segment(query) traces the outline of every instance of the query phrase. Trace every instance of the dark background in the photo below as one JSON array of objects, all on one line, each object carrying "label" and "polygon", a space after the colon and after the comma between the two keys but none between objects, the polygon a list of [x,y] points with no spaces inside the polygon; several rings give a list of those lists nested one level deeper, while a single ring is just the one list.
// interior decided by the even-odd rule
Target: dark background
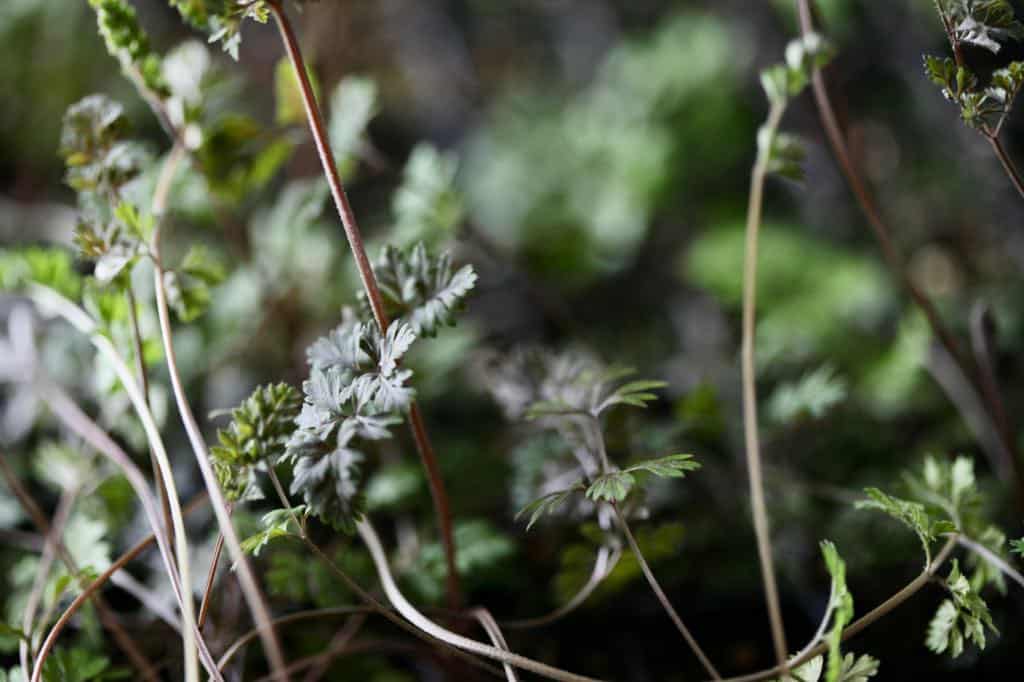
[{"label": "dark background", "polygon": [[[641,535],[656,572],[684,619],[722,671],[736,675],[773,664],[749,508],[740,416],[738,354],[743,220],[756,131],[767,110],[757,71],[779,60],[796,27],[791,2],[678,2],[587,0],[322,2],[296,16],[300,38],[325,92],[347,74],[369,75],[379,85],[381,110],[368,129],[372,148],[347,187],[371,245],[392,235],[392,198],[413,145],[425,140],[453,154],[464,215],[454,232],[436,237],[482,276],[463,324],[437,338],[412,364],[458,520],[472,523],[463,540],[475,559],[466,576],[473,603],[484,603],[500,618],[541,614],[565,600],[589,571],[593,545],[570,519],[554,519],[527,533],[513,513],[528,500],[533,462],[559,450],[558,443],[502,418],[477,367],[484,352],[525,343],[583,347],[671,384],[648,413],[613,413],[607,428],[613,458],[693,451],[705,468],[683,481],[654,488]],[[829,591],[816,543],[832,538],[848,562],[850,588],[860,615],[913,579],[920,567],[918,541],[899,524],[851,506],[868,484],[898,490],[900,471],[917,466],[925,453],[973,455],[993,516],[1011,537],[1021,536],[1021,517],[955,405],[943,391],[923,320],[894,283],[825,143],[809,93],[796,100],[782,125],[807,141],[806,182],[769,181],[762,251],[759,369],[768,499],[789,644],[796,651],[816,628]],[[1018,417],[1022,393],[1024,206],[987,146],[923,76],[920,55],[946,53],[941,27],[928,2],[830,2],[819,3],[839,53],[827,76],[854,155],[876,195],[911,273],[962,337],[973,306],[987,304],[997,320],[997,369],[1011,417]],[[298,228],[269,210],[289,180],[317,176],[318,162],[301,126],[286,131],[298,143],[280,175],[262,190],[228,200],[179,194],[182,229],[215,246],[236,271],[263,258],[280,265],[279,275],[255,290],[236,277],[214,293],[226,302],[178,337],[198,415],[231,405],[261,381],[302,379],[305,345],[336,323],[338,308],[356,292],[347,252],[330,207]],[[56,152],[62,111],[86,93],[105,92],[123,101],[138,132],[158,154],[169,147],[159,127],[103,48],[86,2],[8,0],[0,8],[0,239],[9,244],[68,242],[75,203]],[[544,631],[507,633],[512,649],[577,672],[623,680],[697,679],[699,668],[644,585],[634,562],[624,560],[612,579],[578,612]],[[930,587],[847,645],[882,660],[880,679],[1013,680],[1022,667],[1021,593],[987,594],[1000,634],[980,657],[972,646],[955,662],[924,649],[925,628],[943,593]],[[439,602],[439,561],[429,495],[404,432],[370,471],[395,493],[373,515],[390,540],[412,528],[413,556],[404,558],[406,586],[424,602]],[[222,107],[247,113],[275,133],[273,71],[282,51],[273,26],[247,25],[238,64],[211,48],[224,77],[237,85]],[[276,611],[352,602],[294,546],[281,546],[260,559]],[[778,416],[779,392],[824,365],[846,386],[845,398],[821,416]],[[437,668],[423,659],[372,653],[339,659],[327,679],[434,679]],[[162,2],[135,3],[158,51],[194,37]],[[283,632],[290,657],[322,650],[337,623],[312,622]],[[358,548],[320,528],[322,538],[368,586],[376,584]],[[57,497],[30,469],[37,435],[12,445],[12,455],[44,501]],[[198,484],[172,410],[168,422],[186,491]],[[1024,158],[1019,117],[1012,115],[1003,138],[1013,158]],[[161,651],[162,627],[135,615],[142,640]],[[233,583],[227,579],[215,619],[230,624]],[[2,552],[7,573],[20,557],[13,547]],[[116,548],[128,546],[128,532],[109,538]],[[1024,52],[1010,46],[996,62]],[[137,605],[116,592],[126,611]],[[385,638],[398,634],[372,622]]]}]

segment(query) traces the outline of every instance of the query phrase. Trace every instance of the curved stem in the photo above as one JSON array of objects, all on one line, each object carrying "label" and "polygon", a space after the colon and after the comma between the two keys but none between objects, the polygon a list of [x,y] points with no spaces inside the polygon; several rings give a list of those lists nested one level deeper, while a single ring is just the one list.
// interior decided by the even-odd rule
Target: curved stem
[{"label": "curved stem", "polygon": [[[168,196],[177,165],[183,157],[185,149],[176,143],[165,162],[153,196],[152,211],[157,223],[152,239],[151,252],[154,269],[154,287],[160,329],[166,363],[178,411],[194,454],[218,524],[235,567],[245,600],[260,631],[272,671],[281,682],[287,682],[286,665],[281,647],[271,624],[271,615],[231,520],[226,501],[210,462],[206,443],[184,391],[176,359],[160,252],[160,234]],[[194,617],[189,617],[188,622],[195,622]]]},{"label": "curved stem", "polygon": [[[190,591],[182,588],[190,584],[189,547],[172,468],[156,423],[144,400],[131,372],[108,338],[98,331],[94,322],[85,311],[50,288],[31,283],[26,292],[41,309],[61,317],[87,337],[112,366],[134,407],[158,462],[163,480],[170,500],[177,561],[177,570],[169,547],[163,535],[155,501],[142,474],[123,450],[66,396],[55,390],[49,390],[51,407],[60,406],[66,413],[63,418],[86,441],[122,469],[142,503],[147,519],[156,534],[160,550],[183,614],[186,681],[198,682],[198,663],[194,608]],[[33,682],[37,682],[42,670],[37,667],[33,674]]]},{"label": "curved stem", "polygon": [[646,579],[655,595],[670,618],[700,662],[712,679],[717,680],[722,678],[683,622],[662,589],[642,553],[624,517],[616,503],[612,505],[616,518],[627,539],[629,545]]},{"label": "curved stem", "polygon": [[[409,624],[368,592],[345,572],[315,543],[309,538],[305,525],[298,518],[273,468],[268,466],[268,472],[277,494],[283,506],[289,513],[299,530],[299,537],[311,551],[319,557],[338,578],[370,608],[401,629],[418,638],[434,644],[436,640]],[[446,643],[439,642],[454,655],[462,660],[500,676],[500,672],[485,663]]]},{"label": "curved stem", "polygon": [[747,220],[743,282],[742,359],[743,409],[746,455],[749,474],[751,504],[762,576],[776,657],[779,664],[785,667],[787,659],[787,647],[773,563],[771,540],[765,501],[758,426],[755,357],[758,239],[761,223],[764,187],[772,144],[785,109],[784,103],[773,102],[759,142],[758,155],[752,171]]},{"label": "curved stem", "polygon": [[957,540],[958,544],[973,552],[1019,585],[1024,589],[1024,576],[1003,559],[983,545],[963,535],[958,535]]},{"label": "curved stem", "polygon": [[344,625],[332,638],[328,644],[327,648],[310,668],[304,678],[303,682],[318,682],[328,672],[333,660],[347,649],[349,644],[359,632],[369,615],[365,613],[360,613],[349,618]]},{"label": "curved stem", "polygon": [[[886,264],[892,275],[919,309],[923,312],[936,339],[945,349],[967,380],[981,395],[993,424],[1011,457],[1018,504],[1024,506],[1024,472],[1020,466],[1017,445],[1014,439],[995,426],[998,407],[991,402],[991,397],[984,391],[978,369],[946,326],[933,302],[915,284],[903,266],[902,258],[892,238],[892,232],[883,219],[879,210],[852,160],[827,89],[821,69],[816,67],[812,72],[811,83],[816,104],[826,136],[849,187],[866,218],[881,249]],[[802,34],[806,36],[814,31],[811,6],[811,0],[796,0]],[[961,59],[959,44],[953,37],[953,46],[959,63]],[[993,461],[994,466],[998,470],[999,461]]]},{"label": "curved stem", "polygon": [[[955,537],[951,537],[925,570],[898,592],[881,604],[843,630],[841,640],[846,641],[855,636],[872,624],[895,609],[914,595],[929,582],[954,549],[957,542]],[[785,664],[747,675],[727,678],[721,682],[759,682],[783,675],[790,669],[797,667],[828,650],[828,643],[821,643],[807,650],[801,655],[792,659]]]},{"label": "curved stem", "polygon": [[[148,539],[138,543],[114,562],[78,595],[61,615],[49,632],[36,662],[37,670],[41,672],[47,656],[63,629],[80,607],[94,595],[100,587],[108,581],[112,575],[123,567],[149,546],[150,542]],[[34,675],[32,679],[38,679]]]},{"label": "curved stem", "polygon": [[166,361],[179,414],[186,431],[202,476],[216,518],[230,556],[235,566],[242,592],[260,632],[269,661],[279,680],[286,682],[288,678],[284,671],[286,666],[282,650],[272,626],[270,613],[249,562],[241,546],[240,540],[227,511],[227,504],[211,465],[205,440],[193,414],[184,391],[177,365],[171,329],[162,267],[157,253],[154,259],[154,281],[158,314]]},{"label": "curved stem", "polygon": [[[493,645],[504,651],[509,652],[509,647],[498,624],[491,613],[485,608],[475,608],[470,610],[470,615],[480,623],[485,632],[491,640]],[[519,682],[514,668],[508,663],[503,663],[503,667],[506,676],[507,682]]]},{"label": "curved stem", "polygon": [[[119,646],[146,680],[157,680],[158,676],[153,665],[142,653],[120,623],[110,607],[99,596],[93,600],[103,624],[111,632]],[[0,454],[0,473],[26,513],[42,536],[47,537],[51,531],[51,525],[45,514],[11,469],[5,457]],[[80,575],[79,570],[63,542],[59,542],[56,549],[71,574]],[[80,585],[84,588],[86,583],[79,577]],[[30,670],[26,670],[25,675],[30,674]]]},{"label": "curved stem", "polygon": [[[331,616],[345,616],[360,613],[366,613],[375,610],[370,606],[342,606],[302,611],[275,618],[272,622],[275,627],[303,621]],[[236,639],[225,651],[217,662],[217,669],[222,670],[231,661],[240,649],[259,636],[259,630],[254,628]]]},{"label": "curved stem", "polygon": [[[136,370],[138,374],[140,388],[147,407],[150,407],[150,393],[148,377],[143,349],[142,338],[138,318],[137,303],[132,286],[129,284],[126,288],[126,296],[131,326],[134,353],[136,361]],[[150,447],[150,456],[153,478],[157,488],[164,517],[165,531],[169,533],[172,526],[170,503],[165,489],[161,482],[159,472],[159,466]]]},{"label": "curved stem", "polygon": [[585,602],[594,591],[612,571],[617,564],[621,556],[621,550],[612,550],[606,546],[602,546],[598,552],[592,573],[588,580],[574,596],[562,606],[543,616],[525,619],[503,621],[499,624],[508,629],[526,629],[545,626],[555,622],[568,615]]},{"label": "curved stem", "polygon": [[369,551],[385,593],[396,610],[415,627],[435,638],[460,649],[518,667],[550,679],[572,682],[595,682],[595,678],[575,674],[554,667],[462,636],[448,630],[433,622],[420,612],[406,599],[397,586],[391,573],[389,565],[379,538],[369,521],[365,518],[357,522],[357,531]]},{"label": "curved stem", "polygon": [[999,160],[1008,177],[1011,181],[1018,193],[1024,198],[1024,181],[1012,160],[1010,158],[998,137],[998,133],[993,135],[987,136],[994,153]]},{"label": "curved stem", "polygon": [[828,603],[825,612],[817,630],[808,643],[801,651],[796,654],[793,658],[798,659],[806,655],[822,638],[835,608],[835,588],[837,584],[833,581],[830,591]]},{"label": "curved stem", "polygon": [[23,672],[27,679],[32,671],[29,665],[31,643],[35,626],[35,615],[42,597],[52,564],[57,552],[57,548],[80,489],[76,488],[63,491],[53,521],[45,538],[43,549],[22,614],[22,630],[29,639],[19,641],[19,657]]},{"label": "curved stem", "polygon": [[[299,86],[312,137],[337,211],[358,270],[361,282],[375,320],[381,331],[386,332],[389,321],[375,276],[368,257],[357,222],[338,173],[337,164],[327,138],[322,116],[309,79],[307,69],[292,26],[279,0],[268,0],[267,4],[272,12]],[[417,404],[412,402],[408,419],[418,453],[427,476],[444,549],[447,573],[446,585],[449,608],[457,610],[462,602],[457,567],[450,506],[438,463]]]}]

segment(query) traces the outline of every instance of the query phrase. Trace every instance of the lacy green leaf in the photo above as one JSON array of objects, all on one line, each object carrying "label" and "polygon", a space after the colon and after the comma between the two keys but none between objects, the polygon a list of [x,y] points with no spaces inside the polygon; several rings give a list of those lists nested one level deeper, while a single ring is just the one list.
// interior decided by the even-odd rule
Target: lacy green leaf
[{"label": "lacy green leaf", "polygon": [[516,515],[516,521],[523,515],[529,514],[527,528],[528,532],[542,516],[556,512],[570,497],[577,493],[586,491],[586,487],[580,481],[565,489],[549,493],[531,502],[522,508]]}]

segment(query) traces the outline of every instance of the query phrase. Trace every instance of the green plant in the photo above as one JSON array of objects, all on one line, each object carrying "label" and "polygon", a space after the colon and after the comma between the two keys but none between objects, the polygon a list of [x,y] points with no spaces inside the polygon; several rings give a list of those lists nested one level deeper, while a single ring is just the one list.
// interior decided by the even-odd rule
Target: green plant
[{"label": "green plant", "polygon": [[[463,314],[479,282],[484,296],[498,288],[463,260],[457,236],[472,235],[454,156],[425,145],[415,147],[390,203],[396,224],[372,260],[341,180],[358,177],[370,143],[368,125],[380,107],[373,81],[348,76],[332,92],[328,122],[282,1],[171,0],[184,19],[237,59],[245,20],[276,21],[287,58],[275,70],[276,124],[270,128],[224,109],[211,56],[195,42],[162,56],[124,0],[91,0],[103,42],[168,135],[169,149],[158,154],[133,135],[126,107],[103,95],[90,95],[68,108],[60,141],[66,183],[77,195],[73,248],[27,246],[0,251],[0,284],[35,306],[39,320],[22,308],[11,314],[0,374],[31,422],[17,437],[36,432],[65,439],[32,450],[33,477],[60,494],[50,522],[14,464],[0,460],[4,481],[41,536],[40,558],[13,566],[20,622],[0,623],[0,643],[18,651],[18,667],[0,676],[25,682],[112,679],[123,674],[91,619],[96,614],[142,679],[157,679],[155,667],[101,598],[101,587],[117,583],[181,632],[180,676],[189,681],[264,670],[277,680],[289,680],[308,645],[283,628],[291,623],[346,617],[326,644],[344,652],[370,617],[388,619],[406,634],[397,647],[462,679],[470,666],[515,681],[519,670],[558,680],[593,680],[519,653],[534,633],[506,639],[505,632],[550,625],[642,577],[696,660],[672,660],[679,670],[698,663],[710,679],[723,679],[719,650],[701,647],[656,575],[690,561],[690,534],[710,533],[696,512],[679,522],[677,503],[707,478],[737,507],[735,478],[704,439],[727,421],[713,386],[676,400],[671,382],[645,379],[581,345],[523,346],[471,363],[465,352],[480,340]],[[984,353],[968,356],[906,271],[852,162],[820,76],[835,51],[811,26],[811,3],[797,1],[803,32],[760,77],[769,112],[754,141],[742,272],[703,267],[716,245],[689,261],[697,278],[732,292],[740,307],[742,423],[756,551],[777,666],[731,679],[863,682],[879,674],[879,660],[847,651],[845,642],[936,581],[945,595],[922,638],[928,650],[959,657],[968,642],[983,650],[997,629],[988,595],[1024,581],[1007,553],[1024,553],[1024,539],[1008,543],[991,510],[997,500],[969,457],[927,457],[894,494],[869,486],[855,508],[881,512],[914,532],[923,549],[923,568],[909,584],[857,619],[847,562],[831,540],[819,544],[829,587],[819,626],[796,654],[788,646],[771,532],[785,510],[768,502],[775,458],[763,456],[757,385],[774,382],[772,436],[822,425],[857,395],[856,376],[825,361],[793,383],[765,373],[780,354],[757,354],[759,238],[770,177],[804,182],[804,143],[781,129],[785,111],[811,85],[830,141],[901,285],[924,315],[986,419],[980,430],[1003,448],[1008,471],[1019,474],[1012,429]],[[664,65],[690,30],[675,22],[647,49],[631,47],[609,62],[597,86],[552,126],[564,133],[584,123],[606,125],[625,139],[572,138],[575,154],[608,162],[599,180],[615,188],[591,215],[584,209],[594,185],[545,174],[520,205],[522,225],[539,206],[586,234],[571,286],[627,267],[646,233],[671,155],[651,141],[669,134],[688,94],[712,109],[727,88],[719,61],[677,71]],[[929,76],[991,142],[1016,181],[997,139],[1024,77],[1017,62],[995,72],[985,87],[964,65],[964,44],[998,53],[1000,41],[1021,31],[1007,2],[937,2],[956,59],[927,59]],[[538,617],[505,622],[483,607],[464,608],[467,593],[487,597],[488,580],[524,581],[515,530],[476,516],[473,497],[502,495],[507,470],[473,461],[490,447],[509,450],[513,494],[530,539],[566,527],[576,540],[560,554],[559,607]],[[194,390],[198,381],[224,378],[222,359],[247,346],[286,357],[272,383],[250,380],[237,407],[211,414],[230,417],[211,444],[192,407],[217,392]],[[417,400],[432,374],[453,385],[460,366],[470,367],[517,430],[497,438],[470,423],[489,408],[470,387],[454,388],[475,407],[437,412],[446,450],[436,454]],[[207,578],[198,610],[192,588],[198,529],[184,525],[188,511],[207,505],[216,522]],[[160,549],[160,582],[174,600],[171,614],[121,570],[153,543]],[[837,256],[762,290],[783,300],[837,269],[874,275],[859,259]],[[304,117],[324,175],[280,184],[277,174],[293,150]],[[235,619],[208,617],[212,603],[236,581],[255,628],[240,635]],[[329,194],[353,256],[352,286],[320,214]],[[139,500],[150,537],[112,558],[113,531],[129,531],[133,496]],[[160,403],[166,382],[194,459],[179,458]],[[314,315],[318,331],[277,349],[268,328]],[[202,484],[195,502],[184,506],[178,491],[193,461]],[[835,307],[820,290],[820,299],[777,323],[776,334],[806,313]],[[231,241],[229,222],[241,215],[254,225],[245,238]],[[389,555],[375,523],[386,516],[398,548]],[[92,345],[49,349],[46,343],[70,338],[66,325]],[[144,474],[128,451],[149,449],[152,471]],[[310,677],[327,674],[330,650],[312,660]],[[297,371],[289,350],[301,341],[307,366]],[[419,452],[422,473],[402,457],[410,442]],[[217,574],[226,547],[235,579]],[[428,603],[445,598],[448,609],[414,606],[409,594]],[[686,602],[695,632],[711,630]],[[795,246],[796,261],[815,257],[815,249]],[[530,234],[528,248],[545,248],[551,240]],[[523,138],[541,148],[550,129]],[[456,523],[446,488],[459,491]],[[243,655],[245,644],[259,636],[263,649]],[[57,377],[61,352],[75,369]],[[43,403],[61,428],[37,416]],[[377,580],[387,604],[364,585]],[[658,133],[629,135],[642,122]],[[385,661],[380,676],[402,673]]]}]

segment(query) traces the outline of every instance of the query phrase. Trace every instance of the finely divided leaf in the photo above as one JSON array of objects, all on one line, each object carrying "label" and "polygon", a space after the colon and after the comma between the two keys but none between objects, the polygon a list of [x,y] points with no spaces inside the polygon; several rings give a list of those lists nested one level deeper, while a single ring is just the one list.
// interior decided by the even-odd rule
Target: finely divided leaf
[{"label": "finely divided leaf", "polygon": [[632,473],[643,471],[661,477],[670,477],[681,478],[685,476],[687,472],[700,469],[701,465],[689,454],[675,454],[664,457],[645,461],[627,467],[624,471]]},{"label": "finely divided leaf", "polygon": [[529,514],[529,519],[527,525],[528,532],[543,515],[556,512],[572,495],[586,490],[582,482],[577,482],[576,484],[568,488],[547,494],[535,500],[524,507],[516,514],[516,521],[525,514]]}]

